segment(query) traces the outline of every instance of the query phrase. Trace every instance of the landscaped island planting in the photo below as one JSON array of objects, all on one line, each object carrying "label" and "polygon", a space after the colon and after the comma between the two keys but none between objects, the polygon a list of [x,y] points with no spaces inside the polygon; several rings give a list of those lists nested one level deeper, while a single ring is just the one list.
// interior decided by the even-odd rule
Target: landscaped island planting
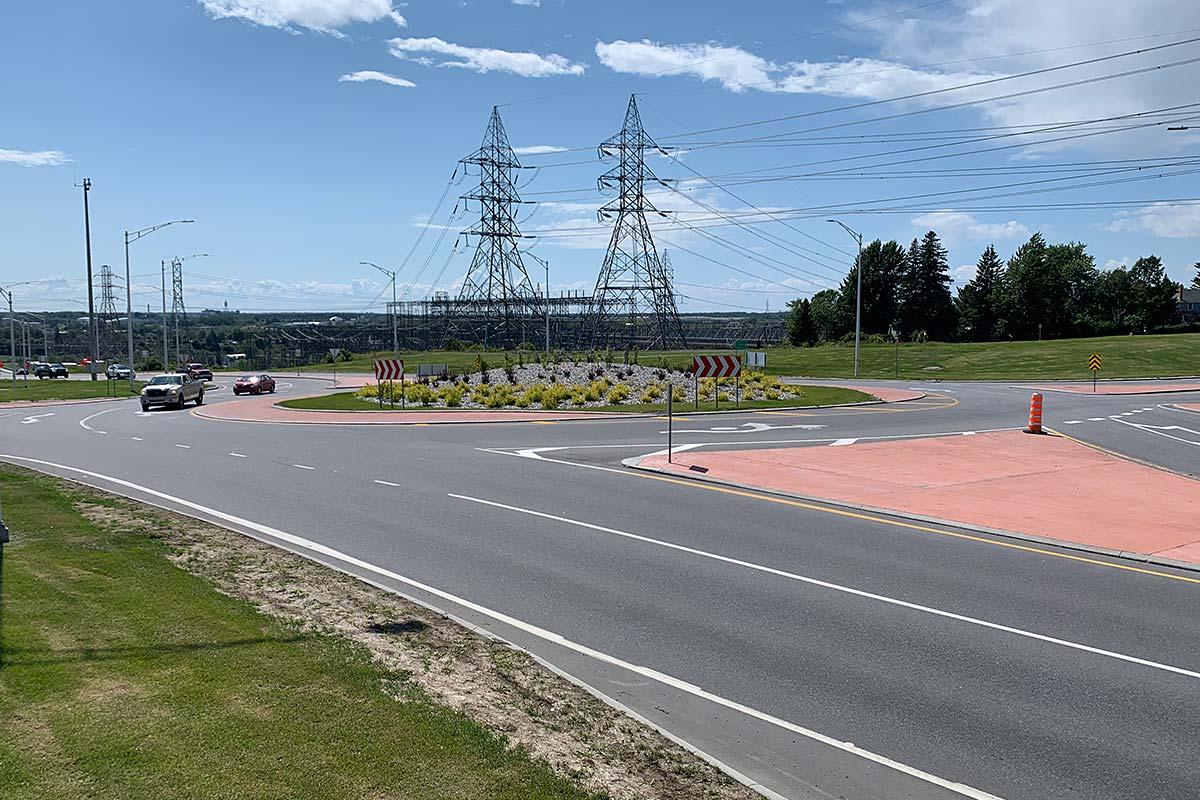
[{"label": "landscaped island planting", "polygon": [[588,408],[665,403],[668,386],[676,403],[695,403],[697,387],[701,402],[767,401],[798,400],[802,393],[801,387],[785,384],[779,378],[745,370],[739,379],[700,379],[697,384],[690,373],[669,368],[617,363],[595,360],[522,364],[506,359],[505,367],[490,368],[479,360],[480,369],[467,375],[444,379],[426,378],[401,386],[400,382],[366,385],[355,394],[362,399],[378,400],[382,391],[384,403],[400,404],[403,390],[405,405],[435,408],[537,409]]}]

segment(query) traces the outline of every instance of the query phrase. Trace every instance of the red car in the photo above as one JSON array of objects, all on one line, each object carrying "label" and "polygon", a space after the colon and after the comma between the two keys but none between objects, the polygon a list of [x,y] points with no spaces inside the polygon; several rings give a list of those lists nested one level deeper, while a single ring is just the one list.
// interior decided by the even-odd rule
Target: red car
[{"label": "red car", "polygon": [[242,376],[235,381],[233,388],[233,394],[238,395],[243,393],[252,394],[261,394],[265,392],[275,393],[276,387],[275,380],[268,375],[264,374],[255,374]]}]

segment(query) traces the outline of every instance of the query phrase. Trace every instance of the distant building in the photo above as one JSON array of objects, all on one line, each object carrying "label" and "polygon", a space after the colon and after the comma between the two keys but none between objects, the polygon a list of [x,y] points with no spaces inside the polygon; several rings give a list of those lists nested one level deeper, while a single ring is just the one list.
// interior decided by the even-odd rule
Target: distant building
[{"label": "distant building", "polygon": [[1200,322],[1200,289],[1194,289],[1186,288],[1181,285],[1178,290],[1177,301],[1177,308],[1183,322]]}]

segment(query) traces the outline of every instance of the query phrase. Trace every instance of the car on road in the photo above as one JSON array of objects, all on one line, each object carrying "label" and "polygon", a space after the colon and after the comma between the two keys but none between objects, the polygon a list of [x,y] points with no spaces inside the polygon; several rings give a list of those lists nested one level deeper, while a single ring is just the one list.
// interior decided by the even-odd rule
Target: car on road
[{"label": "car on road", "polygon": [[40,379],[48,378],[52,379],[60,377],[68,379],[69,375],[67,368],[61,363],[56,362],[48,364],[40,364],[34,370],[34,376]]},{"label": "car on road", "polygon": [[129,367],[122,364],[110,364],[106,370],[106,376],[110,379],[130,380],[136,377],[134,371]]},{"label": "car on road", "polygon": [[235,382],[233,388],[233,394],[238,395],[244,393],[251,394],[274,393],[276,389],[275,379],[266,374],[252,374],[239,377]]},{"label": "car on road", "polygon": [[213,381],[213,371],[201,363],[188,363],[185,368],[180,370],[180,372],[185,372],[192,377],[193,380]]},{"label": "car on road", "polygon": [[147,412],[153,405],[161,405],[182,409],[187,401],[194,400],[197,406],[204,403],[204,387],[202,381],[196,380],[186,373],[177,373],[155,376],[142,389],[140,399],[142,410]]}]

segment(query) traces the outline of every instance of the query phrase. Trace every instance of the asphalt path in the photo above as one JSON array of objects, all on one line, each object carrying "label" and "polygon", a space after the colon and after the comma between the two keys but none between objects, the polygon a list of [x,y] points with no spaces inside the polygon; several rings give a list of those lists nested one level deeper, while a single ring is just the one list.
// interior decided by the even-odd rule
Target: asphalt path
[{"label": "asphalt path", "polygon": [[[666,448],[665,420],[656,418],[548,423],[375,427],[228,423],[121,402],[0,411],[0,454],[7,459],[192,514],[292,549],[429,604],[508,639],[726,766],[773,797],[1191,798],[1200,784],[1200,575],[1041,546],[1019,548],[997,536],[958,537],[947,529],[630,472],[620,460]],[[676,447],[819,446],[1021,427],[1030,391],[1001,384],[913,384],[929,396],[899,405],[713,416],[681,414],[673,426]],[[1166,407],[1198,395],[1088,396],[1046,393],[1046,424],[1080,439],[1178,471],[1196,473],[1200,417]],[[281,395],[312,390],[315,381],[279,376]],[[207,393],[206,402],[237,402],[224,387]]]}]

